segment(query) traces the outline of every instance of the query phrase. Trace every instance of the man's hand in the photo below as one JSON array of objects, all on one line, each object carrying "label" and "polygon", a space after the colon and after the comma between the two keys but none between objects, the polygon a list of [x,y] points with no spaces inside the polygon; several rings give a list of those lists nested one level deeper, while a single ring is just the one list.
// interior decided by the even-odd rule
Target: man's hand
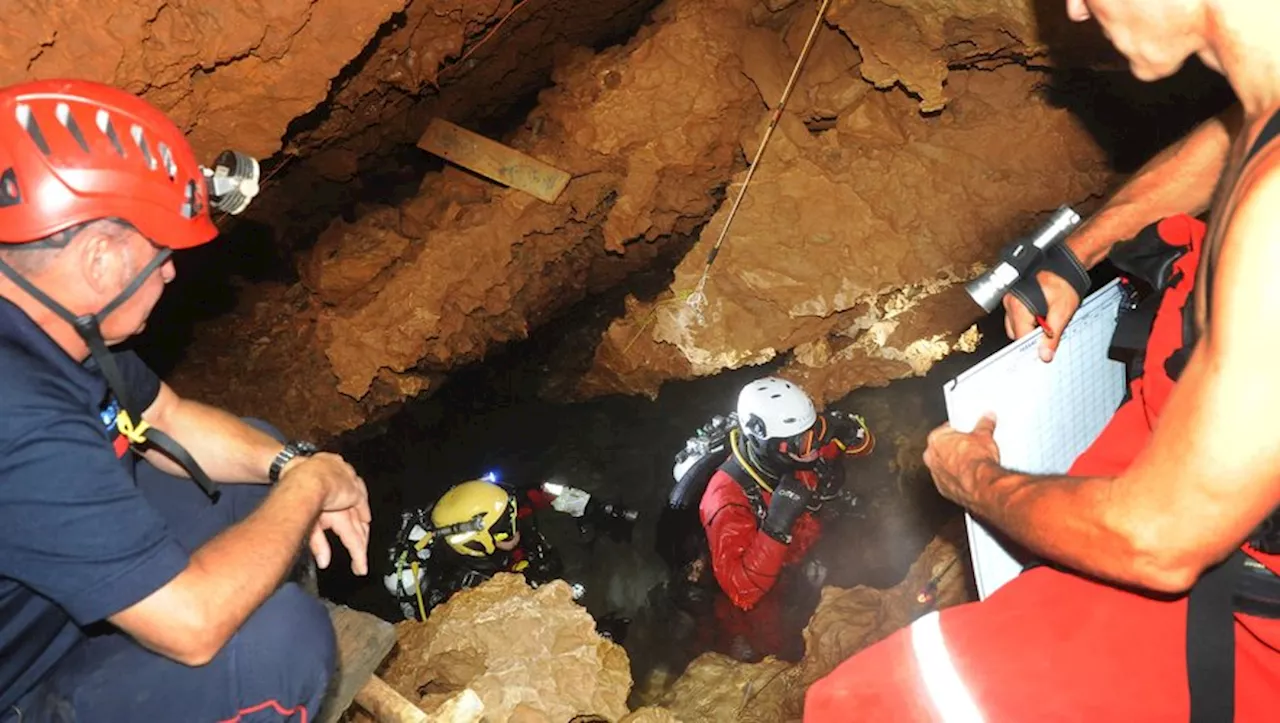
[{"label": "man's hand", "polygon": [[356,473],[353,467],[339,456],[331,453],[317,453],[316,455],[291,462],[281,475],[281,485],[299,479],[320,485],[325,494],[321,514],[312,530],[309,542],[311,551],[315,555],[318,567],[327,568],[331,559],[331,549],[324,532],[329,529],[336,534],[350,553],[353,574],[367,575],[367,553],[371,516],[365,483]]},{"label": "man's hand", "polygon": [[[1040,358],[1045,362],[1052,361],[1063,332],[1081,303],[1081,298],[1068,281],[1054,273],[1042,270],[1037,273],[1036,278],[1044,294],[1048,309],[1045,332],[1040,345]],[[1018,339],[1033,331],[1039,325],[1034,315],[1017,297],[1011,293],[1004,296],[1003,303],[1005,310],[1005,329],[1010,339]]]},{"label": "man's hand", "polygon": [[929,434],[923,460],[930,470],[938,490],[945,497],[967,509],[974,509],[977,497],[979,484],[977,472],[984,464],[999,465],[999,451],[993,437],[995,418],[988,415],[981,418],[970,433],[957,432],[948,424],[943,424]]},{"label": "man's hand", "polygon": [[358,510],[354,507],[346,510],[322,513],[311,534],[309,546],[319,568],[326,569],[330,563],[332,554],[325,531],[329,530],[335,533],[347,549],[351,557],[352,573],[363,576],[368,574],[367,551],[369,538],[370,520],[367,514],[362,520]]}]

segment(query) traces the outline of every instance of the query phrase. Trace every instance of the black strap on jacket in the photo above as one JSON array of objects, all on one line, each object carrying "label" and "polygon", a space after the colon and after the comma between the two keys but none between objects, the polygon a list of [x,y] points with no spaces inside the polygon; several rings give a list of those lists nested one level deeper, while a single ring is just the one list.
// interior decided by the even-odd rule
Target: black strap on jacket
[{"label": "black strap on jacket", "polygon": [[1190,695],[1191,723],[1230,723],[1233,719],[1235,683],[1233,597],[1243,566],[1244,553],[1238,549],[1225,561],[1201,576],[1188,595],[1186,640],[1188,683]]},{"label": "black strap on jacket", "polygon": [[191,455],[170,436],[146,423],[142,417],[142,410],[135,408],[127,385],[113,355],[107,346],[101,332],[99,319],[107,316],[136,292],[145,281],[168,260],[172,252],[163,248],[157,255],[121,293],[96,315],[75,316],[7,264],[0,260],[0,272],[46,307],[73,326],[89,348],[91,356],[97,363],[122,409],[117,419],[117,430],[136,448],[152,446],[181,465],[211,499],[216,500],[219,496],[217,487]]},{"label": "black strap on jacket", "polygon": [[[1234,719],[1235,676],[1235,648],[1234,613],[1238,608],[1251,614],[1280,618],[1280,594],[1275,601],[1252,599],[1247,606],[1240,598],[1251,598],[1246,581],[1280,590],[1280,579],[1250,561],[1245,553],[1237,549],[1225,562],[1201,576],[1189,592],[1187,623],[1187,663],[1192,723],[1228,723]],[[1176,381],[1184,368],[1198,337],[1193,296],[1183,308],[1183,346],[1166,362],[1166,373]],[[1245,165],[1265,146],[1280,135],[1280,113],[1268,121],[1244,160]],[[1212,265],[1216,258],[1212,249],[1206,248],[1202,253],[1202,263]],[[1208,284],[1212,278],[1212,267],[1200,276]],[[1279,511],[1272,511],[1270,520],[1274,522]],[[1210,288],[1206,288],[1204,297],[1208,300]]]},{"label": "black strap on jacket", "polygon": [[730,454],[719,468],[739,485],[750,504],[758,522],[762,522],[767,514],[767,508],[764,504],[760,488],[753,476],[739,462],[736,455]]}]

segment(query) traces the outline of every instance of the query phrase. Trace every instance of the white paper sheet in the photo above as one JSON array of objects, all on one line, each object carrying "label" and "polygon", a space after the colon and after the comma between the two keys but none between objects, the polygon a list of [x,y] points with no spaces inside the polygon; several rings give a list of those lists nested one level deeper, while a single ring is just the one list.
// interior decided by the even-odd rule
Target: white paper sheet
[{"label": "white paper sheet", "polygon": [[[1038,358],[1042,329],[1015,341],[944,385],[943,389],[950,423],[959,430],[969,431],[985,412],[995,412],[997,421],[994,435],[1004,467],[1032,474],[1063,474],[1106,426],[1125,394],[1125,366],[1106,357],[1116,323],[1122,293],[1117,279],[1090,295],[1067,327],[1053,361],[1047,364]],[[985,527],[966,514],[966,522],[978,593],[983,599],[1021,572],[1027,553],[992,536]]]}]

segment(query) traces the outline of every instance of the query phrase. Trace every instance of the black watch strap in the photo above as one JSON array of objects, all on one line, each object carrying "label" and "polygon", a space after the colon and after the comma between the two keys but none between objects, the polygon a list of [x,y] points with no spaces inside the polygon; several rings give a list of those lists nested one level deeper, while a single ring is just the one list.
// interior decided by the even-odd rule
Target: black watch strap
[{"label": "black watch strap", "polygon": [[268,477],[271,483],[277,483],[283,467],[294,458],[300,456],[311,456],[319,450],[314,444],[304,441],[289,441],[273,460],[269,468]]}]

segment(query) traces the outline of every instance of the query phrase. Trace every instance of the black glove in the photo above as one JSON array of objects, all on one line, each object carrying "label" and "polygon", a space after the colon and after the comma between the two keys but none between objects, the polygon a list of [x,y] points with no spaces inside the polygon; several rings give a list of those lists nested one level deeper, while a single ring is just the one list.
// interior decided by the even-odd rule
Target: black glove
[{"label": "black glove", "polygon": [[834,460],[819,460],[815,468],[818,479],[818,486],[807,507],[810,512],[816,514],[821,508],[823,503],[837,496],[843,487],[845,480],[845,470],[842,458],[838,458]]},{"label": "black glove", "polygon": [[1010,292],[1036,317],[1045,317],[1048,313],[1047,300],[1036,276],[1039,271],[1046,270],[1066,280],[1077,293],[1081,300],[1086,297],[1091,286],[1091,279],[1083,264],[1066,245],[1060,243],[1051,247],[1045,255],[1043,263],[1025,273],[1020,280],[1011,287]]},{"label": "black glove", "polygon": [[808,506],[813,492],[794,475],[788,474],[774,489],[762,529],[768,536],[785,544],[789,544],[791,540],[791,532],[795,523]]},{"label": "black glove", "polygon": [[856,438],[861,428],[860,422],[851,415],[839,410],[830,410],[823,413],[827,421],[828,427],[826,438],[821,442],[825,443],[831,439],[838,439],[848,445],[856,446],[860,441]]},{"label": "black glove", "polygon": [[872,435],[864,420],[857,416],[846,413],[839,410],[830,410],[823,413],[827,421],[827,436],[821,441],[824,445],[832,440],[839,440],[845,453],[859,454],[869,450],[872,439]]},{"label": "black glove", "polygon": [[838,409],[828,409],[821,415],[827,418],[827,439],[837,439],[845,442],[852,436],[858,433],[859,428],[858,421],[851,415]]}]

